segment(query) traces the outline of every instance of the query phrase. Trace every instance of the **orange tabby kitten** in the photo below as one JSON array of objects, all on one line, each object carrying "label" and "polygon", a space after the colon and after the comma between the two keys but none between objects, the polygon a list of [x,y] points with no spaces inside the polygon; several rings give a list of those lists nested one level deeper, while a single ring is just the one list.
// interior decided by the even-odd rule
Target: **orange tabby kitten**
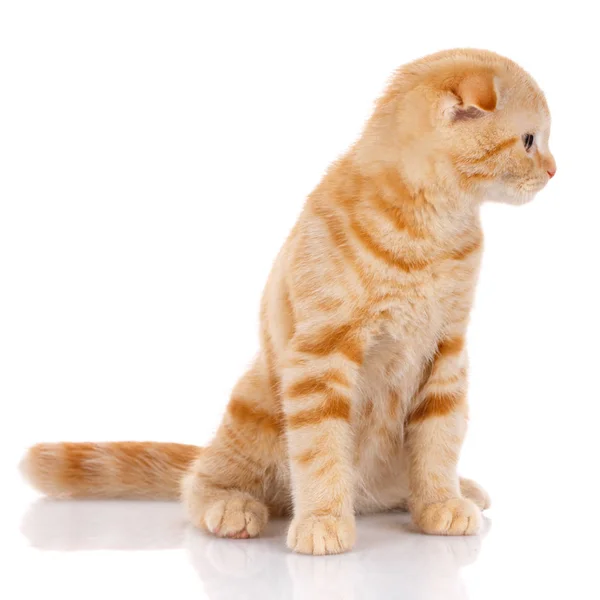
[{"label": "orange tabby kitten", "polygon": [[379,101],[358,142],[330,168],[308,200],[297,223],[274,263],[261,304],[261,351],[249,371],[237,382],[217,436],[207,448],[150,442],[40,444],[29,450],[22,467],[37,489],[56,497],[182,497],[192,523],[218,536],[238,538],[257,537],[271,514],[294,514],[287,539],[290,549],[309,555],[345,552],[355,543],[355,514],[406,506],[417,524],[425,533],[454,535],[477,534],[482,522],[481,511],[489,506],[489,497],[475,482],[457,476],[457,463],[467,424],[467,359],[465,337],[482,251],[479,208],[486,197],[518,204],[531,200],[555,173],[555,162],[548,148],[550,114],[542,92],[528,74],[511,61],[488,51],[459,49],[437,53],[400,68]]}]

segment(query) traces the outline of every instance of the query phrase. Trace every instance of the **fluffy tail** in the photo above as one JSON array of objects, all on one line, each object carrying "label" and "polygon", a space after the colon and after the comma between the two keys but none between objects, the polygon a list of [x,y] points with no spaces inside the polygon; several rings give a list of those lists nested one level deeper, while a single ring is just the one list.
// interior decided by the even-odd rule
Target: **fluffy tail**
[{"label": "fluffy tail", "polygon": [[23,474],[33,487],[45,494],[54,497],[175,499],[179,497],[180,481],[189,466],[200,454],[201,448],[189,445],[151,442],[112,442],[108,443],[48,443],[36,445],[29,449],[21,464]]}]

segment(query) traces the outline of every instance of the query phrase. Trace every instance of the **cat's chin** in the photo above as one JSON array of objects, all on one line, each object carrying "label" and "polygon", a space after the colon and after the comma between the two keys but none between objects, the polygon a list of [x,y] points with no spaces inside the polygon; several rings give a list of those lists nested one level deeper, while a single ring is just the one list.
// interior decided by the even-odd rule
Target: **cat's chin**
[{"label": "cat's chin", "polygon": [[531,201],[535,198],[537,191],[527,191],[515,190],[508,188],[497,189],[497,188],[493,188],[488,190],[485,196],[486,201],[508,204],[517,206],[529,203]]}]

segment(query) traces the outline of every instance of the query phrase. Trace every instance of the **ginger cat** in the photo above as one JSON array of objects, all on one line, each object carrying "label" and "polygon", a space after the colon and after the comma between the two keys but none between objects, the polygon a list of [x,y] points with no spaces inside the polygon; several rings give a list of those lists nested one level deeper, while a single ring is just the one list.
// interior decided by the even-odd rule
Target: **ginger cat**
[{"label": "ginger cat", "polygon": [[518,205],[532,199],[556,172],[555,162],[548,148],[550,114],[543,94],[531,77],[512,61],[487,51],[460,49],[436,53],[398,69],[358,141],[329,170],[307,201],[299,220],[276,259],[261,303],[261,350],[249,371],[237,382],[216,438],[207,448],[149,442],[40,444],[30,449],[22,466],[35,488],[55,497],[108,497],[182,498],[193,524],[221,537],[244,538],[258,536],[271,515],[294,514],[286,543],[295,552],[318,555],[345,552],[355,544],[355,514],[407,507],[419,529],[429,534],[468,535],[477,533],[490,498],[478,485],[457,475],[457,463],[467,424],[467,359],[465,337],[483,247],[479,213],[483,199],[496,198]]}]

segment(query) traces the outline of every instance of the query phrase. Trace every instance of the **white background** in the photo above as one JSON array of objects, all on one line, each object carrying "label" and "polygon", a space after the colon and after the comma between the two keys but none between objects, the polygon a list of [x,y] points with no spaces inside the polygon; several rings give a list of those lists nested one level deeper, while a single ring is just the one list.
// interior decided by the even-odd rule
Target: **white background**
[{"label": "white background", "polygon": [[[598,68],[600,49],[592,3],[502,2],[207,2],[4,0],[0,5],[0,369],[2,501],[0,547],[4,588],[19,584],[17,597],[80,598],[143,596],[147,598],[468,598],[595,597],[591,583],[598,556],[599,305]],[[494,500],[487,537],[450,541],[408,533],[402,517],[386,516],[360,522],[358,551],[346,556],[317,559],[290,556],[284,549],[282,524],[274,524],[271,536],[259,541],[214,543],[185,528],[178,506],[127,504],[40,504],[19,479],[15,467],[25,448],[36,441],[146,439],[205,444],[217,427],[232,386],[256,351],[258,302],[271,262],[309,194],[330,162],[355,139],[390,74],[399,65],[430,52],[457,46],[483,47],[510,56],[532,73],[546,93],[553,116],[552,146],[559,173],[531,205],[520,207],[485,206],[486,253],[470,333],[472,419],[461,468],[488,488]]]}]

